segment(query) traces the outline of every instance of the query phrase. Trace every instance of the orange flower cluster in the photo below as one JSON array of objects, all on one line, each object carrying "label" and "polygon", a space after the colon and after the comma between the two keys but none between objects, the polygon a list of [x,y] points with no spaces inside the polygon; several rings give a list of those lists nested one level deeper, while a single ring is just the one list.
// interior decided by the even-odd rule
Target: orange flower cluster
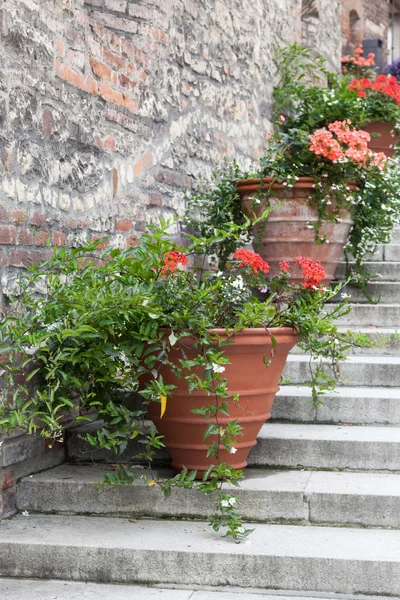
[{"label": "orange flower cluster", "polygon": [[325,279],[326,275],[325,271],[321,264],[313,261],[309,259],[303,257],[298,257],[295,262],[301,267],[304,279],[302,286],[305,288],[313,290],[320,287],[323,280]]},{"label": "orange flower cluster", "polygon": [[259,254],[253,252],[246,249],[238,249],[234,254],[234,258],[241,261],[239,265],[240,267],[247,266],[251,267],[254,273],[262,272],[263,273],[268,273],[270,269],[269,264],[264,261]]},{"label": "orange flower cluster", "polygon": [[188,260],[186,255],[180,252],[176,251],[169,251],[164,255],[163,260],[164,264],[161,269],[161,276],[165,279],[168,273],[174,273],[179,263],[184,266],[187,264]]},{"label": "orange flower cluster", "polygon": [[289,268],[289,263],[286,261],[281,261],[280,263],[279,261],[279,266],[282,272],[288,272]]},{"label": "orange flower cluster", "polygon": [[370,158],[379,168],[383,169],[387,157],[382,153],[378,153],[374,154],[367,146],[371,136],[367,132],[349,127],[351,123],[348,119],[344,121],[336,121],[328,125],[328,130],[324,129],[317,130],[310,137],[310,149],[314,154],[323,156],[333,161],[346,157],[358,163],[363,164]]},{"label": "orange flower cluster", "polygon": [[354,79],[351,84],[348,85],[349,89],[357,91],[358,97],[366,97],[367,93],[365,90],[371,89],[371,90],[382,93],[394,99],[397,104],[400,105],[400,87],[395,76],[389,75],[378,75],[373,82],[369,78],[358,79]]},{"label": "orange flower cluster", "polygon": [[346,72],[347,70],[347,66],[366,67],[370,67],[375,65],[375,60],[374,62],[375,54],[373,53],[369,53],[367,58],[362,57],[363,49],[361,45],[355,49],[353,56],[344,56],[341,60],[343,67],[343,71]]}]

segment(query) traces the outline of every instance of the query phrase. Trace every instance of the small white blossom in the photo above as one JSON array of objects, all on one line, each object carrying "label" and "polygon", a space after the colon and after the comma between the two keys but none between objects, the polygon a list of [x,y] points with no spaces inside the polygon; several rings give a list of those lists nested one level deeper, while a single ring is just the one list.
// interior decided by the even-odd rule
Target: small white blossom
[{"label": "small white blossom", "polygon": [[212,369],[214,373],[221,373],[225,371],[225,367],[221,365],[219,365],[215,363],[212,364]]},{"label": "small white blossom", "polygon": [[237,452],[237,448],[233,447],[230,449],[230,453],[233,454],[235,454]]},{"label": "small white blossom", "polygon": [[27,517],[29,517],[29,512],[26,510],[22,512],[22,516]]},{"label": "small white blossom", "polygon": [[346,299],[351,297],[351,295],[346,293],[342,293],[341,296],[342,299]]}]

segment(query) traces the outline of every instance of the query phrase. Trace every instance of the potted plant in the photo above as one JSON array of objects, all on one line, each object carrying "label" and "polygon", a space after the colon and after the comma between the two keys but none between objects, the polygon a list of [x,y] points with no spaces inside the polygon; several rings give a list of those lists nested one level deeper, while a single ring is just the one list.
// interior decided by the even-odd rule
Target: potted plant
[{"label": "potted plant", "polygon": [[[360,123],[365,131],[371,134],[370,148],[377,152],[383,152],[388,156],[393,156],[399,143],[398,131],[400,118],[400,88],[395,72],[391,73],[390,66],[385,74],[377,75],[374,66],[374,54],[370,53],[367,59],[362,57],[363,49],[360,45],[355,51],[353,56],[346,56],[342,58],[342,70],[348,83],[348,89],[354,91],[357,96],[354,101],[358,103],[361,116]],[[395,70],[395,66],[391,67]]]},{"label": "potted plant", "polygon": [[[227,224],[207,237],[188,236],[187,248],[177,246],[169,240],[167,223],[153,227],[139,239],[138,246],[128,251],[98,247],[104,240],[76,249],[55,250],[52,259],[31,268],[18,297],[13,299],[13,309],[0,325],[1,351],[9,356],[4,397],[8,401],[0,403],[0,427],[6,432],[18,427],[58,440],[67,426],[66,418],[73,422],[98,418],[104,421],[86,438],[90,444],[120,452],[126,449],[130,439],[140,440],[133,462],[144,461],[149,469],[138,472],[130,466],[120,466],[105,476],[108,485],[128,484],[140,476],[149,487],[157,484],[168,494],[172,486],[197,487],[207,493],[217,491],[216,513],[210,522],[216,531],[223,527],[227,535],[237,538],[248,533],[235,510],[236,499],[223,484],[239,484],[247,454],[269,412],[289,349],[298,341],[311,354],[314,376],[312,382],[315,399],[333,384],[337,362],[343,359],[350,345],[364,343],[366,336],[339,332],[334,323],[336,317],[349,312],[347,296],[328,313],[321,309],[336,292],[323,287],[324,268],[305,257],[296,257],[289,263],[283,261],[266,288],[264,277],[271,267],[258,255],[243,247],[235,251],[220,271],[206,265],[210,252],[226,240],[239,245],[250,224]],[[176,467],[183,470],[170,480],[157,478],[150,463],[162,445],[168,445]],[[32,374],[33,389],[15,381],[13,376],[22,366]],[[293,285],[289,276],[294,262],[302,267],[303,281]],[[140,394],[143,403],[128,405],[122,393]],[[192,445],[188,455],[177,455],[183,446]],[[155,421],[158,430],[142,421],[149,416]],[[323,363],[312,361],[312,357],[322,357]]]},{"label": "potted plant", "polygon": [[[276,132],[267,134],[268,145],[259,165],[243,172],[235,162],[216,170],[213,180],[202,185],[187,198],[192,211],[187,223],[206,234],[228,221],[239,225],[264,209],[269,208],[269,216],[254,229],[254,249],[275,266],[279,261],[298,253],[322,262],[327,274],[326,281],[332,280],[344,247],[347,266],[347,275],[355,277],[362,288],[371,277],[364,264],[366,255],[374,252],[378,244],[387,243],[394,225],[400,221],[399,193],[400,177],[397,159],[370,151],[370,135],[354,125],[364,120],[363,100],[351,89],[347,80],[328,71],[323,58],[313,58],[308,50],[295,45],[282,50],[278,58],[278,64],[281,81],[275,90]],[[230,239],[219,245],[221,264],[235,248]],[[294,271],[291,277],[300,279],[302,273]]]}]

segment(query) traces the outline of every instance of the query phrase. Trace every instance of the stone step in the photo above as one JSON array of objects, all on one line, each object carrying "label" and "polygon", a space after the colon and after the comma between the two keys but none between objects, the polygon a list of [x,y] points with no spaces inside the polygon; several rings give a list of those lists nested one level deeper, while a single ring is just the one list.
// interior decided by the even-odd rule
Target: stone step
[{"label": "stone step", "polygon": [[[346,360],[340,364],[340,379],[343,385],[349,386],[364,387],[368,386],[377,387],[400,387],[400,356],[362,355],[349,355]],[[283,384],[292,385],[304,384],[310,381],[310,359],[308,355],[290,354],[287,361],[283,374]],[[317,361],[312,361],[312,364],[317,364]]]},{"label": "stone step", "polygon": [[350,313],[337,319],[336,323],[341,326],[347,325],[350,329],[353,326],[362,327],[379,325],[381,327],[392,327],[399,324],[399,332],[400,330],[400,304],[359,304],[351,304],[352,309]]},{"label": "stone step", "polygon": [[[152,600],[332,600],[331,594],[317,595],[308,593],[301,596],[294,595],[290,592],[257,589],[253,590],[229,587],[217,588],[208,586],[187,586],[183,589],[179,589],[175,586],[161,588],[156,586],[102,584],[52,580],[8,579],[1,578],[0,583],[0,597],[6,600]],[[373,597],[369,596],[369,600],[389,600],[388,597]],[[352,596],[352,600],[365,600],[365,596]],[[188,589],[193,587],[197,589]],[[340,600],[339,596],[335,597]]]},{"label": "stone step", "polygon": [[[207,597],[202,596],[200,592],[194,592],[188,589],[161,589],[153,587],[136,585],[128,586],[124,585],[91,583],[70,581],[17,579],[2,579],[0,581],[0,597],[4,600],[130,600],[185,600],[206,600]],[[208,596],[208,600],[222,600],[231,600],[233,599],[213,591],[212,595]],[[253,595],[250,600],[255,600]]]},{"label": "stone step", "polygon": [[[345,333],[350,330],[354,334],[361,333],[365,335],[373,342],[381,344],[385,341],[384,345],[380,347],[368,346],[350,348],[350,354],[361,355],[371,354],[372,355],[389,355],[400,356],[400,327],[396,328],[390,327],[376,327],[372,326],[366,327],[353,327],[339,326],[337,331]],[[297,345],[291,352],[291,354],[303,354],[303,351]]]},{"label": "stone step", "polygon": [[234,586],[253,588],[350,594],[400,595],[400,530],[362,529],[330,527],[307,527],[258,524],[248,541],[238,544],[222,539],[210,530],[206,522],[139,520],[136,524],[124,519],[97,517],[33,515],[29,517],[20,516],[0,524],[0,577],[48,578],[108,583],[193,585]]},{"label": "stone step", "polygon": [[382,244],[378,245],[376,252],[373,254],[367,255],[364,262],[371,262],[380,261],[393,262],[400,261],[400,243],[393,243],[388,244]]},{"label": "stone step", "polygon": [[[379,304],[400,304],[400,282],[379,281],[368,282],[367,291],[376,303],[379,299]],[[351,296],[351,303],[357,303],[366,304],[368,301],[362,289],[350,285],[346,285],[337,296],[332,299],[333,302],[338,302],[342,301],[341,294],[346,293]]]},{"label": "stone step", "polygon": [[256,446],[252,449],[248,461],[249,466],[265,467],[306,468],[325,469],[383,471],[400,471],[400,427],[361,426],[306,424],[286,424],[270,422],[264,425],[259,434]]},{"label": "stone step", "polygon": [[[268,422],[262,428],[258,437],[257,444],[252,450],[248,459],[249,466],[265,467],[301,467],[337,469],[400,471],[400,428],[396,427],[335,425],[319,424],[299,424]],[[99,463],[111,464],[132,462],[132,457],[140,451],[139,445],[132,440],[123,454],[118,455],[106,450],[96,450],[89,455],[85,451],[89,446],[74,436],[68,440],[68,450],[69,462],[77,464],[88,464],[92,459]],[[167,451],[161,448],[155,457],[156,463],[167,465],[170,461]],[[368,435],[372,436],[369,440]]]},{"label": "stone step", "polygon": [[[372,276],[377,276],[377,281],[383,281],[400,282],[400,261],[392,262],[372,261],[367,263],[367,268]],[[336,271],[336,279],[341,280],[345,279],[345,263],[340,263]]]},{"label": "stone step", "polygon": [[396,244],[400,243],[400,227],[395,227],[392,233],[391,240],[391,244]]},{"label": "stone step", "polygon": [[332,424],[388,425],[400,426],[400,389],[396,388],[374,387],[338,387],[335,391],[320,397],[321,405],[315,406],[312,401],[310,388],[303,386],[282,386],[275,399],[272,409],[272,420],[313,423],[312,422]]},{"label": "stone step", "polygon": [[[256,522],[293,522],[305,524],[340,524],[379,527],[400,527],[400,475],[395,474],[294,471],[277,471],[245,469],[245,477],[239,488],[231,490],[239,502],[238,511],[245,520]],[[19,510],[49,513],[80,514],[134,518],[146,517],[187,519],[192,518],[207,519],[214,512],[215,499],[196,490],[173,489],[170,496],[165,497],[158,486],[146,487],[140,480],[131,486],[97,489],[95,485],[103,482],[105,470],[101,467],[63,465],[57,468],[25,478],[20,482],[17,493]],[[156,477],[173,477],[174,471],[165,469],[155,469]]]}]

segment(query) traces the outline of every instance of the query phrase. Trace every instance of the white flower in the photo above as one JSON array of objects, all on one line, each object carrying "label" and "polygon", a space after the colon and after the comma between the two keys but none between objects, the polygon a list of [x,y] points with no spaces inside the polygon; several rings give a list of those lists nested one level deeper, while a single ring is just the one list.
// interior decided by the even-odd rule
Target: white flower
[{"label": "white flower", "polygon": [[223,274],[223,272],[221,271],[217,271],[219,272],[215,272],[217,273],[215,274],[217,277],[221,277]]},{"label": "white flower", "polygon": [[22,512],[22,516],[27,517],[29,517],[29,512],[25,510],[25,511]]},{"label": "white flower", "polygon": [[232,287],[236,288],[234,289],[240,289],[241,291],[244,287],[244,282],[242,276],[239,276],[231,282]]},{"label": "white flower", "polygon": [[259,291],[262,293],[267,293],[268,291],[268,287],[269,286],[265,285],[261,287],[260,286]]},{"label": "white flower", "polygon": [[342,293],[341,296],[342,299],[346,299],[351,297],[351,295],[346,293]]},{"label": "white flower", "polygon": [[236,499],[235,497],[231,497],[229,500],[229,504],[232,506],[234,506],[236,503]]},{"label": "white flower", "polygon": [[230,507],[230,504],[228,500],[222,500],[221,502],[221,506],[224,507]]},{"label": "white flower", "polygon": [[230,449],[230,453],[233,454],[235,454],[237,452],[237,448],[233,447]]},{"label": "white flower", "polygon": [[245,532],[245,528],[243,527],[239,527],[236,529],[236,533],[240,534],[244,534]]},{"label": "white flower", "polygon": [[212,369],[214,373],[221,373],[225,371],[225,367],[221,365],[215,364],[217,363],[212,363]]}]

